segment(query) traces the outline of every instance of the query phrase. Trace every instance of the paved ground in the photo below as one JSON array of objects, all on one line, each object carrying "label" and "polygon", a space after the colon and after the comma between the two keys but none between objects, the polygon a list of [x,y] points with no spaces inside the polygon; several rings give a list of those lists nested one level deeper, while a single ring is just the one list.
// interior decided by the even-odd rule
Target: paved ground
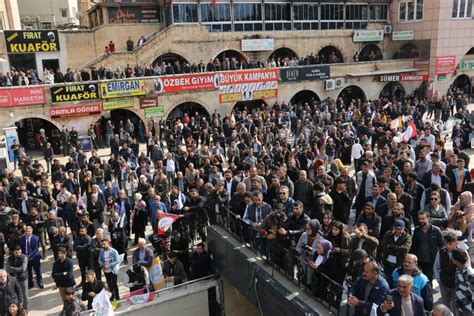
[{"label": "paved ground", "polygon": [[[60,299],[58,290],[54,288],[54,283],[51,277],[51,274],[53,258],[52,252],[48,251],[48,257],[42,261],[42,268],[45,288],[42,291],[37,288],[30,290],[30,306],[31,310],[29,314],[34,316],[45,315],[58,315],[62,308],[62,303]],[[105,157],[109,156],[110,150],[108,149],[99,149],[99,155]],[[78,276],[75,283],[80,284],[80,274],[79,269],[76,264],[75,275]],[[467,150],[467,152],[470,156],[472,161],[471,166],[472,167],[474,160],[474,150]],[[128,289],[120,285],[120,292],[121,296],[128,292]],[[437,284],[435,284],[435,301],[439,299],[439,294],[437,288]],[[470,110],[474,110],[474,104],[469,105]],[[447,148],[451,147],[450,141],[448,138]],[[67,159],[59,157],[63,161],[65,163]],[[129,251],[130,254],[135,248],[131,248]],[[145,150],[144,145],[142,145],[140,149]],[[147,231],[151,232],[151,228],[149,226]],[[122,270],[125,270],[125,266],[122,266]],[[120,278],[118,283],[121,284]],[[105,283],[105,278],[102,279]]]}]

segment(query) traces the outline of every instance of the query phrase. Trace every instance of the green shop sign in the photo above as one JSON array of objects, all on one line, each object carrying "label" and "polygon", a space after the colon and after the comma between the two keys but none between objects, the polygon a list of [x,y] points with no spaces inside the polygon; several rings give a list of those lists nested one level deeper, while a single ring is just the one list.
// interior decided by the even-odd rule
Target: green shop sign
[{"label": "green shop sign", "polygon": [[152,117],[163,117],[164,115],[164,106],[156,106],[158,107],[146,108],[144,109],[145,115],[147,118]]},{"label": "green shop sign", "polygon": [[463,61],[459,62],[456,69],[461,71],[466,70],[474,70],[474,60],[471,60],[467,61]]}]

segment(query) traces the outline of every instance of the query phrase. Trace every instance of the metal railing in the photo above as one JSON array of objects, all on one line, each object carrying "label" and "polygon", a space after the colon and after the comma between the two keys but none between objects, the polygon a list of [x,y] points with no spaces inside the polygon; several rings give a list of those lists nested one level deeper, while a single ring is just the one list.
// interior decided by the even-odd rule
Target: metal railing
[{"label": "metal railing", "polygon": [[[272,243],[272,247],[277,247],[276,251],[272,252],[278,254],[277,258],[272,258],[271,250],[267,249],[265,243],[265,238],[257,238],[261,240],[256,243],[256,235],[260,232],[251,226],[244,223],[242,219],[236,219],[237,214],[230,211],[231,210],[222,210],[217,225],[223,228],[230,234],[255,253],[265,260],[265,264],[271,265],[273,278],[275,270],[288,279],[306,293],[321,303],[329,309],[335,311],[338,316],[342,306],[342,299],[345,292],[344,286],[320,271],[311,268],[308,262],[289,248],[286,248],[277,242]],[[309,285],[306,281],[308,275],[311,275],[311,282]],[[249,232],[253,230],[253,234],[249,233],[245,234],[245,228]],[[288,266],[287,262],[294,262]],[[240,233],[236,232],[237,229]]]},{"label": "metal railing", "polygon": [[[220,274],[215,274],[193,280],[185,282],[181,284],[163,288],[152,292],[153,294],[154,292],[155,297],[159,297],[160,295],[168,292],[175,291],[181,289],[186,288],[190,286],[195,285],[203,281],[207,281],[216,280],[220,278]],[[96,311],[92,309],[84,311],[83,311],[79,314],[82,316],[95,315]],[[128,302],[128,299],[123,299],[119,301],[119,306],[124,304]],[[140,304],[141,305],[149,303],[153,303],[155,300],[152,301]],[[131,293],[126,296],[129,297],[133,296],[133,293]],[[141,291],[137,291],[137,293],[139,292]],[[129,305],[132,306],[134,305]]]}]

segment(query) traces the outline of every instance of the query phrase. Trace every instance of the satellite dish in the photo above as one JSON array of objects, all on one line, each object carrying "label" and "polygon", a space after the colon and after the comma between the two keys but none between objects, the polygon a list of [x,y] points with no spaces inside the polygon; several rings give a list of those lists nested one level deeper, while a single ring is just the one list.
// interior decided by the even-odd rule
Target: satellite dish
[{"label": "satellite dish", "polygon": [[82,20],[84,17],[84,13],[82,11],[78,11],[75,15],[75,16],[78,20]]}]

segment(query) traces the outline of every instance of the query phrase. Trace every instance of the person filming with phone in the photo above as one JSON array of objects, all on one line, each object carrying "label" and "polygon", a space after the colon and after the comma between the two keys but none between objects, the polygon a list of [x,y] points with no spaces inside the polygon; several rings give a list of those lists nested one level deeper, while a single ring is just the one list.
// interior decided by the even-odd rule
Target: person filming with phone
[{"label": "person filming with phone", "polygon": [[412,292],[413,281],[413,277],[405,274],[399,277],[397,288],[390,291],[388,295],[385,297],[385,301],[380,305],[379,309],[382,314],[386,315],[397,316],[420,315],[425,315],[423,299],[418,295]]}]

